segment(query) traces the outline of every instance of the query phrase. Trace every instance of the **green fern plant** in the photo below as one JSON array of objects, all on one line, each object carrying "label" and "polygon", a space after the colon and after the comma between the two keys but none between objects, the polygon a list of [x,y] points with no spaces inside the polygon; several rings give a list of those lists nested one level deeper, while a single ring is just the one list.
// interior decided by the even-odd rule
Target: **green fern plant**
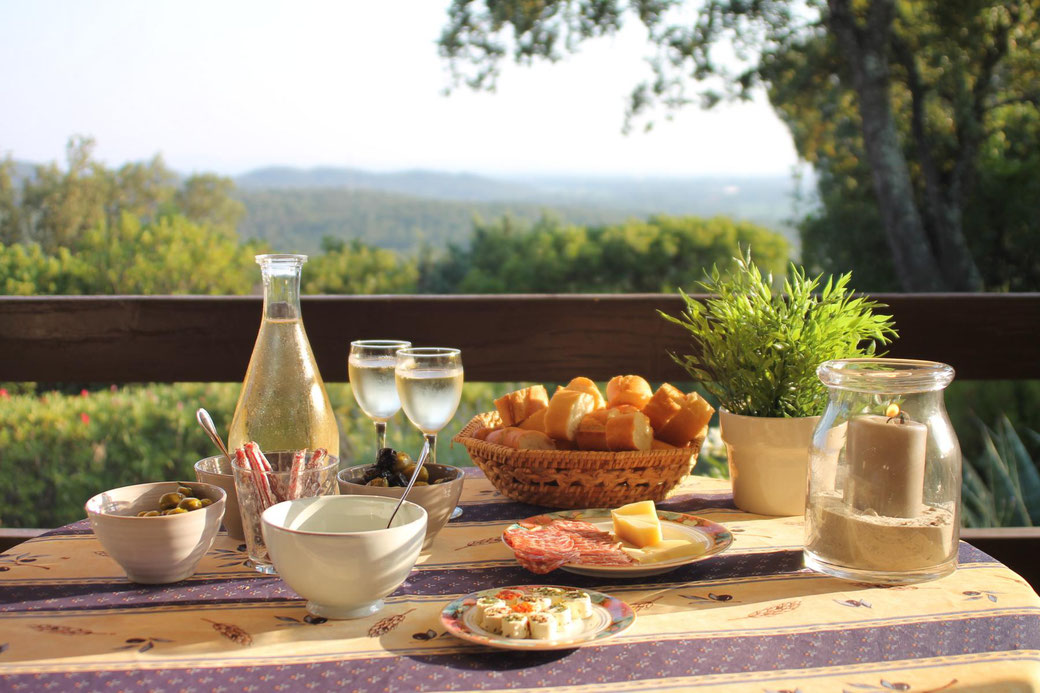
[{"label": "green fern plant", "polygon": [[815,374],[819,363],[831,359],[874,356],[877,346],[889,343],[897,334],[890,316],[873,314],[882,304],[854,296],[848,286],[852,273],[822,281],[822,275],[812,278],[794,264],[779,293],[772,290],[772,275],[765,275],[753,264],[749,248],[745,256],[736,258],[736,268],[724,277],[716,265],[699,286],[711,296],[702,304],[680,290],[686,308],[678,318],[661,312],[662,317],[687,330],[693,346],[691,354],[670,356],[709,391],[730,413],[767,417],[797,417],[819,415],[827,399],[826,390]]},{"label": "green fern plant", "polygon": [[[962,469],[962,525],[971,527],[1040,526],[1040,472],[1028,449],[1008,418],[1002,415],[994,430],[979,421],[982,432],[982,452],[973,460],[965,457]],[[1034,445],[1040,444],[1040,435],[1029,429],[1025,432],[1031,437]]]}]

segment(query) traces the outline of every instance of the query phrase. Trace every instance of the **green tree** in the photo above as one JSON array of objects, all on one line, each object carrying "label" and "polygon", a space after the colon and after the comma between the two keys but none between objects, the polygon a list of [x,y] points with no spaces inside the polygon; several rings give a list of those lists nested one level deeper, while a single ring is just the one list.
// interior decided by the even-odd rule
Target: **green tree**
[{"label": "green tree", "polygon": [[783,275],[790,250],[783,236],[746,222],[736,222],[724,217],[710,218],[655,216],[646,221],[633,220],[619,225],[588,227],[565,225],[548,216],[529,226],[506,216],[490,224],[476,219],[468,246],[451,246],[443,258],[424,267],[422,290],[441,293],[601,293],[669,292],[702,279],[706,267],[729,265],[742,247],[753,246],[758,264],[766,271]]},{"label": "green tree", "polygon": [[48,254],[60,247],[72,247],[84,231],[94,227],[105,219],[113,186],[113,174],[91,158],[95,144],[93,138],[75,137],[68,142],[66,149],[67,168],[63,171],[56,163],[37,166],[31,179],[24,182],[21,203],[25,229],[24,240],[39,243]]},{"label": "green tree", "polygon": [[415,262],[403,258],[393,251],[369,246],[356,239],[349,243],[326,236],[322,242],[323,253],[309,260],[303,279],[303,292],[310,294],[403,294],[415,292],[418,278],[418,269]]},{"label": "green tree", "polygon": [[16,243],[22,240],[21,215],[13,178],[14,164],[9,154],[0,163],[0,244],[7,244]]},{"label": "green tree", "polygon": [[174,199],[176,209],[186,217],[195,222],[234,230],[245,215],[245,207],[240,201],[234,198],[234,184],[231,179],[211,174],[196,174],[188,178],[176,192]]},{"label": "green tree", "polygon": [[257,278],[252,249],[240,245],[233,231],[198,224],[179,215],[164,216],[153,222],[147,223],[125,211],[116,225],[112,226],[105,222],[86,232],[78,245],[76,257],[89,268],[87,293],[106,294],[192,294],[231,295],[252,293]]},{"label": "green tree", "polygon": [[[475,88],[493,88],[503,59],[511,54],[521,64],[540,59],[556,60],[586,39],[615,32],[626,20],[642,21],[659,52],[652,62],[655,78],[634,88],[628,113],[634,117],[656,103],[675,108],[697,101],[708,108],[724,98],[748,99],[754,89],[764,86],[792,130],[800,154],[809,161],[832,155],[837,133],[847,137],[852,126],[862,145],[847,148],[863,162],[870,176],[857,181],[870,186],[879,225],[870,231],[884,239],[897,278],[904,290],[977,290],[983,286],[978,247],[973,249],[965,226],[966,206],[980,182],[981,151],[992,138],[1009,135],[1004,108],[1037,109],[1040,62],[1036,48],[1040,35],[1035,3],[974,0],[807,0],[803,4],[780,0],[703,0],[690,20],[691,3],[680,0],[454,0],[440,42],[441,53],[449,60],[456,79]],[[739,61],[736,69],[719,60],[719,46],[731,45]],[[835,190],[820,191],[825,199]]]}]

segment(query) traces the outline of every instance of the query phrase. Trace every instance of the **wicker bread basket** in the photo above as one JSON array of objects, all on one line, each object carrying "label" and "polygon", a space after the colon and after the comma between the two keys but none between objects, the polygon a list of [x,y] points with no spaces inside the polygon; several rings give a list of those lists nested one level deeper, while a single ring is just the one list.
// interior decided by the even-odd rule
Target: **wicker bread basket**
[{"label": "wicker bread basket", "polygon": [[481,428],[502,425],[498,412],[477,414],[452,440],[466,447],[468,454],[500,493],[513,500],[555,508],[593,508],[614,507],[642,500],[660,501],[690,473],[704,437],[704,432],[686,448],[640,452],[617,452],[550,450],[519,450],[473,438],[472,434]]}]

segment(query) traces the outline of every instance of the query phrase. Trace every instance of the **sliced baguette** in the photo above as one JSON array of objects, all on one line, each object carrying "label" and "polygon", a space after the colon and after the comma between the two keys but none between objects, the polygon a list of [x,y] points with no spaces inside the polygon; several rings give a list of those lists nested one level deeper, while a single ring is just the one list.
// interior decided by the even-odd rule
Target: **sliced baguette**
[{"label": "sliced baguette", "polygon": [[612,451],[645,451],[650,449],[653,441],[653,431],[648,418],[640,412],[629,412],[609,417],[605,425],[606,441],[608,449]]},{"label": "sliced baguette", "polygon": [[653,393],[648,382],[639,375],[618,375],[609,381],[606,388],[608,405],[612,407],[624,404],[631,405],[641,410],[651,398]]},{"label": "sliced baguette", "polygon": [[540,409],[525,419],[519,424],[519,428],[534,431],[545,432],[545,415],[547,411],[547,407]]},{"label": "sliced baguette", "polygon": [[580,422],[575,439],[578,449],[585,450],[598,450],[605,451],[609,450],[606,437],[606,422],[610,418],[619,414],[618,409],[598,409],[586,415]]},{"label": "sliced baguette", "polygon": [[715,410],[702,398],[696,392],[686,395],[681,408],[655,435],[657,439],[679,447],[685,447],[706,427]]},{"label": "sliced baguette", "polygon": [[648,417],[655,431],[661,430],[673,416],[681,410],[686,396],[679,389],[665,382],[657,390],[642,410]]},{"label": "sliced baguette", "polygon": [[588,393],[594,397],[596,409],[603,409],[606,405],[606,401],[603,395],[600,391],[595,382],[588,378],[579,376],[571,380],[566,387],[566,389],[576,390]]},{"label": "sliced baguette", "polygon": [[539,410],[547,406],[549,399],[544,385],[535,385],[509,393],[495,400],[494,404],[505,426],[513,426],[523,421]]},{"label": "sliced baguette", "polygon": [[562,389],[555,393],[549,403],[545,416],[545,433],[552,438],[559,440],[574,441],[581,421],[586,415],[595,409],[595,400],[591,394],[575,390]]}]

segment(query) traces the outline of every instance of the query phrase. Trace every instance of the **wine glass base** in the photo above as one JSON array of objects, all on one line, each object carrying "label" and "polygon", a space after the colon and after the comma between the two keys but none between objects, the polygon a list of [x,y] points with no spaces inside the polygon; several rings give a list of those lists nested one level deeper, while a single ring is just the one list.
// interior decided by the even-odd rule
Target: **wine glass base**
[{"label": "wine glass base", "polygon": [[263,563],[250,559],[249,563],[254,570],[259,573],[269,575],[277,575],[277,571],[274,565],[270,563]]}]

